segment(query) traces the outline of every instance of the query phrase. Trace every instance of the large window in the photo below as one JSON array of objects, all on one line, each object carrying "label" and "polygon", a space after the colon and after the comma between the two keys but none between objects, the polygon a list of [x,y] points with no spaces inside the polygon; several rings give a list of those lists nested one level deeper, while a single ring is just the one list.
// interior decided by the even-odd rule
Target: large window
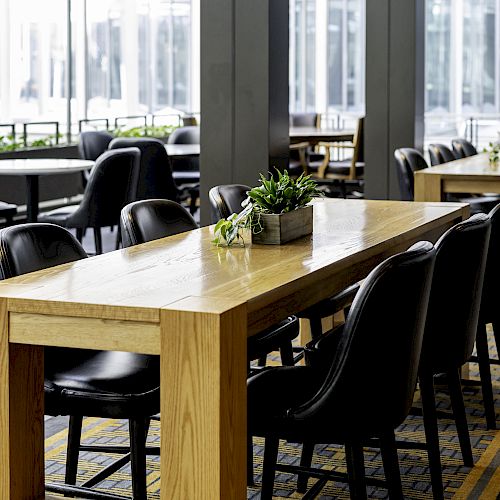
[{"label": "large window", "polygon": [[68,21],[68,0],[52,0],[48,3],[31,0],[0,0],[0,109],[0,123],[58,120],[64,126],[68,116],[68,57],[68,29],[71,29],[72,54],[71,59],[72,78],[71,87],[71,119],[74,125],[81,119],[137,115],[150,113],[199,112],[199,77],[193,69],[193,46],[199,43],[199,29],[192,29],[193,8],[199,8],[199,0],[71,0],[71,22]]}]

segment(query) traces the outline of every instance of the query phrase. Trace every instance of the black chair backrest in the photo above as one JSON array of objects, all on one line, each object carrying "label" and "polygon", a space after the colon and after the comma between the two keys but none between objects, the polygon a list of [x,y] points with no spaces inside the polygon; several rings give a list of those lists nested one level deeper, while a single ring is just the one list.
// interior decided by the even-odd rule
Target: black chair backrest
[{"label": "black chair backrest", "polygon": [[491,225],[491,230],[486,268],[484,279],[483,292],[481,303],[481,309],[480,313],[481,321],[485,323],[490,323],[500,318],[500,311],[498,305],[498,300],[500,284],[500,203],[496,207],[491,210],[489,214]]},{"label": "black chair backrest", "polygon": [[197,223],[186,209],[177,203],[169,200],[159,200],[145,200],[132,203],[124,207],[121,214],[121,226],[123,246],[127,247],[162,238],[198,228]]},{"label": "black chair backrest", "polygon": [[452,141],[452,145],[453,149],[456,159],[466,158],[467,157],[477,155],[477,150],[472,143],[462,138],[457,138]]},{"label": "black chair backrest", "polygon": [[413,201],[414,197],[414,172],[420,170],[428,168],[428,164],[422,154],[418,150],[411,148],[400,148],[395,151],[395,155],[397,173],[400,189],[401,200],[409,201]]},{"label": "black chair backrest", "polygon": [[83,159],[95,161],[103,153],[107,150],[110,143],[114,137],[112,134],[106,131],[87,131],[81,133],[78,147],[80,159]]},{"label": "black chair backrest", "polygon": [[179,192],[172,176],[172,172],[169,158],[164,145],[160,140],[152,138],[116,138],[109,144],[109,149],[115,149],[133,147],[137,147],[141,153],[141,163],[137,193],[137,200],[148,199],[168,199],[176,201],[178,198]]},{"label": "black chair backrest", "polygon": [[446,145],[440,144],[429,144],[429,153],[431,165],[434,166],[453,161],[456,159],[454,154]]},{"label": "black chair backrest", "polygon": [[102,227],[115,225],[119,223],[121,209],[136,198],[136,194],[141,155],[138,148],[125,148],[120,150],[107,151],[98,158],[92,170],[80,204],[76,211],[68,218],[67,223],[68,227]]},{"label": "black chair backrest", "polygon": [[[336,419],[345,419],[346,426],[363,424],[368,433],[383,426],[387,430],[400,424],[408,414],[412,404],[416,383],[436,250],[430,242],[421,242],[414,245],[407,251],[389,258],[374,269],[365,280],[355,298],[336,347],[331,353],[330,369],[321,387],[312,399],[290,412],[297,419],[325,416],[334,412]],[[382,318],[380,313],[391,303],[391,313]],[[377,411],[370,411],[370,419],[365,419],[368,408],[377,408]]]},{"label": "black chair backrest", "polygon": [[447,231],[436,243],[437,253],[426,328],[422,358],[423,365],[437,373],[460,367],[468,360],[472,353],[476,335],[491,226],[489,218],[486,214],[477,214],[467,220],[456,225]]},{"label": "black chair backrest", "polygon": [[314,127],[319,128],[320,126],[321,115],[318,113],[290,113],[289,118],[290,126],[295,127]]},{"label": "black chair backrest", "polygon": [[237,184],[231,184],[227,185],[214,186],[209,192],[209,198],[211,206],[212,218],[212,222],[215,223],[220,219],[229,217],[232,213],[240,213],[243,209],[241,203],[248,198],[247,192],[251,189],[249,186]]},{"label": "black chair backrest", "polygon": [[0,273],[1,279],[5,279],[51,267],[88,257],[83,248],[73,235],[66,229],[52,224],[38,223],[11,226],[0,230]]},{"label": "black chair backrest", "polygon": [[180,127],[173,131],[168,138],[168,144],[200,144],[200,127],[196,126],[188,126],[184,127]]}]

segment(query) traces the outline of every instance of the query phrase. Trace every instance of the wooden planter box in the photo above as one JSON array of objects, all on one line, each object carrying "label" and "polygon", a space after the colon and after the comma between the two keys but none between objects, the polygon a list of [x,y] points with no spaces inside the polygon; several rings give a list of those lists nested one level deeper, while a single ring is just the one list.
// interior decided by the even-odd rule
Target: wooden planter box
[{"label": "wooden planter box", "polygon": [[313,206],[311,205],[283,214],[261,214],[261,222],[263,226],[263,231],[257,234],[252,234],[252,243],[267,244],[283,244],[292,240],[311,234],[313,230]]}]

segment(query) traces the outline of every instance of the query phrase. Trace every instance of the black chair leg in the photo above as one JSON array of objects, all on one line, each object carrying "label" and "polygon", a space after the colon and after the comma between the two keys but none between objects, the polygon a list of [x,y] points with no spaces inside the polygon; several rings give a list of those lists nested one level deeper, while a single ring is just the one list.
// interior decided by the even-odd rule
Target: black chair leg
[{"label": "black chair leg", "polygon": [[484,407],[487,426],[487,429],[496,430],[496,419],[491,374],[487,336],[486,325],[482,324],[479,324],[476,339],[476,345],[478,362],[480,374]]},{"label": "black chair leg", "polygon": [[134,418],[129,420],[130,447],[131,459],[132,488],[133,500],[147,500],[146,483],[146,436],[148,423],[147,419],[141,418]]},{"label": "black chair leg", "polygon": [[119,249],[122,242],[121,231],[121,227],[119,224],[117,227],[117,231],[115,245],[115,249],[117,250]]},{"label": "black chair leg", "polygon": [[280,346],[280,355],[282,363],[282,365],[287,366],[292,366],[294,365],[294,361],[293,348],[291,341],[284,343]]},{"label": "black chair leg", "polygon": [[258,366],[262,367],[266,366],[267,359],[267,355],[259,358],[257,364]]},{"label": "black chair leg", "polygon": [[279,444],[279,438],[267,437],[265,440],[265,444],[263,466],[261,500],[272,500],[273,494],[276,468]]},{"label": "black chair leg", "polygon": [[81,245],[83,238],[83,229],[79,228],[76,228],[76,238],[79,242]]},{"label": "black chair leg", "polygon": [[255,486],[254,478],[253,455],[253,439],[251,435],[248,435],[247,438],[247,486]]},{"label": "black chair leg", "polygon": [[98,255],[102,254],[102,238],[101,231],[100,227],[95,227],[94,230],[95,247],[96,251],[96,255]]},{"label": "black chair leg", "polygon": [[83,417],[79,415],[71,415],[69,418],[68,437],[66,462],[65,479],[65,483],[71,485],[75,485],[77,476],[78,464],[80,447]]},{"label": "black chair leg", "polygon": [[450,395],[454,418],[456,424],[464,465],[470,467],[474,467],[473,458],[468,426],[467,421],[460,378],[460,369],[448,371],[447,376]]},{"label": "black chair leg", "polygon": [[364,457],[362,443],[359,441],[350,440],[345,443],[345,447],[349,488],[351,499],[358,500],[366,500],[367,498],[366,485],[365,478]]},{"label": "black chair leg", "polygon": [[[300,466],[309,468],[311,467],[314,450],[315,444],[308,442],[304,442],[302,448],[301,458],[300,461]],[[307,491],[309,475],[305,473],[299,473],[297,480],[297,492],[301,493],[305,493]]]},{"label": "black chair leg", "polygon": [[313,340],[319,339],[321,337],[322,333],[322,325],[321,318],[318,317],[314,317],[309,319],[310,323],[311,336]]},{"label": "black chair leg", "polygon": [[380,437],[381,451],[384,469],[385,477],[389,493],[389,498],[392,500],[399,500],[404,498],[403,495],[399,463],[394,432],[393,429]]},{"label": "black chair leg", "polygon": [[433,375],[432,373],[420,373],[419,378],[423,415],[424,425],[431,479],[433,498],[436,500],[440,500],[444,498],[444,493],[442,475],[442,471],[438,430],[438,425],[436,411],[435,397]]}]

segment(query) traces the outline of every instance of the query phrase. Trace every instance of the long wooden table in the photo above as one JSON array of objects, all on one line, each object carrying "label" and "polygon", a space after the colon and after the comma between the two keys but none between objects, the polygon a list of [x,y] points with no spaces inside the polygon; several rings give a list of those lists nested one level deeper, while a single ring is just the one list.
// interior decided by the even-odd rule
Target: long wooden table
[{"label": "long wooden table", "polygon": [[0,499],[25,499],[44,498],[43,372],[43,345],[143,352],[161,355],[161,499],[246,499],[246,338],[292,313],[296,313],[362,278],[380,261],[422,239],[434,240],[445,230],[468,214],[468,206],[459,204],[344,200],[325,199],[314,202],[314,235],[282,246],[249,245],[244,248],[216,248],[211,242],[213,228],[204,228],[141,245],[18,277],[0,283],[0,314],[2,329],[0,342]]},{"label": "long wooden table", "polygon": [[500,169],[489,166],[488,154],[484,153],[415,172],[415,201],[440,201],[445,199],[446,193],[500,193]]}]

